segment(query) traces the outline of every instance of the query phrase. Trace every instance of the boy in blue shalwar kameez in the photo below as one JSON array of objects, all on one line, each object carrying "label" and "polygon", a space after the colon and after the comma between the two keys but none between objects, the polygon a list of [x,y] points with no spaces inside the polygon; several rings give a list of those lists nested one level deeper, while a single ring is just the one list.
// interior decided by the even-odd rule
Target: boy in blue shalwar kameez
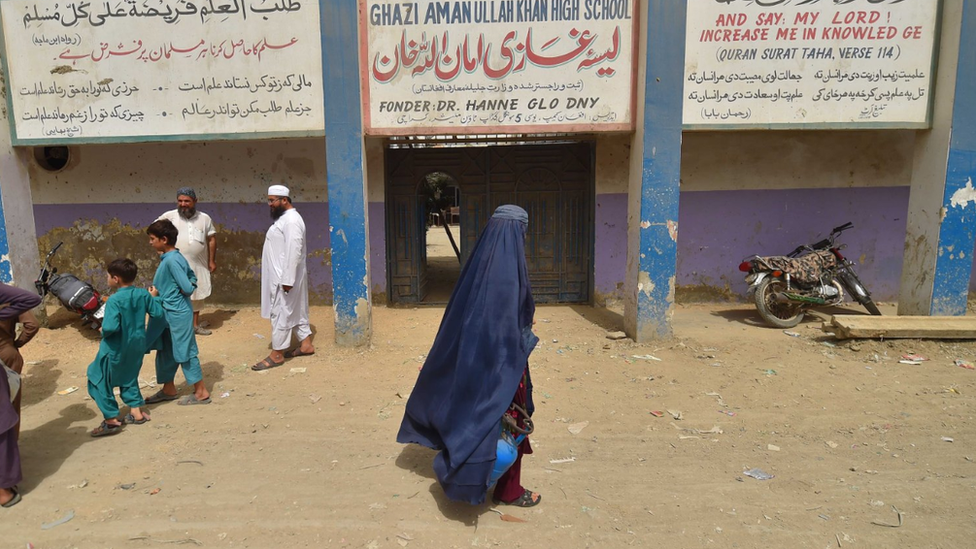
[{"label": "boy in blue shalwar kameez", "polygon": [[210,404],[210,394],[204,383],[193,326],[193,313],[190,298],[196,287],[196,276],[186,260],[175,247],[178,231],[169,220],[159,220],[148,226],[149,243],[160,256],[161,260],[153,279],[153,285],[149,290],[151,294],[160,296],[165,314],[163,318],[151,320],[147,331],[148,350],[155,349],[157,353],[155,359],[157,382],[163,384],[163,388],[145,400],[149,404],[178,399],[177,390],[174,381],[178,367],[182,367],[187,383],[194,386],[194,393],[180,398],[178,405]]},{"label": "boy in blue shalwar kameez", "polygon": [[102,338],[97,356],[87,369],[88,392],[102,413],[105,420],[90,434],[97,437],[115,434],[122,430],[123,422],[119,417],[120,410],[114,395],[114,388],[119,386],[122,402],[130,407],[130,413],[123,419],[127,423],[141,424],[149,421],[149,414],[140,409],[145,404],[138,385],[138,376],[142,366],[146,345],[146,313],[153,317],[162,317],[163,311],[160,299],[152,297],[147,290],[131,286],[139,270],[134,262],[127,258],[114,260],[108,266],[108,285],[117,291],[106,302],[102,327]]}]

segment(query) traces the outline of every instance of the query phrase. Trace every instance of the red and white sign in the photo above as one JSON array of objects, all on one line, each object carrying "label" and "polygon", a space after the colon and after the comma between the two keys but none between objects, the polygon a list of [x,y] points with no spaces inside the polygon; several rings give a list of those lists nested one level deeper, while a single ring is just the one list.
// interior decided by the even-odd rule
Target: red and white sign
[{"label": "red and white sign", "polygon": [[636,0],[467,0],[399,2],[360,0],[361,67],[365,132],[373,135],[519,133],[626,131],[633,129],[633,86]]}]

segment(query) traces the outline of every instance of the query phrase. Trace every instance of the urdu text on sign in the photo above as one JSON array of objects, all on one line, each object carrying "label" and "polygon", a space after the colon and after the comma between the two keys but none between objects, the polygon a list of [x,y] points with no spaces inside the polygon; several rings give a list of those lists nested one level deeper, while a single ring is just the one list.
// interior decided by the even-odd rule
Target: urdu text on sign
[{"label": "urdu text on sign", "polygon": [[637,0],[467,0],[394,2],[361,0],[361,66],[366,133],[377,135],[553,132],[562,131],[627,131],[633,126],[634,27]]}]

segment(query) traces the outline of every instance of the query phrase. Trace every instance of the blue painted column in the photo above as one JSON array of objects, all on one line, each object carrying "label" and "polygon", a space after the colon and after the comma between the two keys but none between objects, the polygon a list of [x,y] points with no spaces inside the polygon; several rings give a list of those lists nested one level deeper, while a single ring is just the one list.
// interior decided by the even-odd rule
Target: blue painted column
[{"label": "blue painted column", "polygon": [[956,75],[956,80],[943,202],[944,217],[940,229],[930,314],[961,316],[966,314],[976,232],[976,148],[976,6],[974,0],[968,0],[964,2]]},{"label": "blue painted column", "polygon": [[641,47],[637,80],[637,126],[631,155],[628,218],[628,256],[625,289],[624,326],[629,336],[640,342],[672,336],[671,318],[673,314],[677,247],[679,182],[680,177],[686,12],[685,0],[649,0],[641,3],[646,15],[643,19]]},{"label": "blue painted column", "polygon": [[907,223],[905,250],[899,294],[898,315],[962,316],[966,314],[976,233],[976,92],[976,0],[947,0],[943,5],[941,39],[933,102],[932,130],[918,132]]},{"label": "blue painted column", "polygon": [[364,151],[359,74],[358,3],[353,0],[320,0],[327,165],[327,178],[333,284],[333,305],[335,313],[335,339],[338,346],[368,345],[371,335],[371,301],[368,276],[368,255],[367,212],[365,192]]},{"label": "blue painted column", "polygon": [[12,282],[12,273],[10,259],[9,257],[10,253],[7,234],[2,193],[0,193],[0,283],[9,284]]}]

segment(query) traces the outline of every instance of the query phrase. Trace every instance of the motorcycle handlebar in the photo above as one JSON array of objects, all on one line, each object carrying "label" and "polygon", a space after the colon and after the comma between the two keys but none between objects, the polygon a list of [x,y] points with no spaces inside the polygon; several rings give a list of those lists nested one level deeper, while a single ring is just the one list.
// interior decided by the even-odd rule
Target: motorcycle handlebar
[{"label": "motorcycle handlebar", "polygon": [[853,227],[853,223],[852,222],[848,222],[840,226],[836,227],[832,230],[832,233],[839,233],[844,231]]},{"label": "motorcycle handlebar", "polygon": [[54,255],[61,246],[62,246],[63,242],[59,242],[55,247],[51,249],[47,256],[48,259]]}]

